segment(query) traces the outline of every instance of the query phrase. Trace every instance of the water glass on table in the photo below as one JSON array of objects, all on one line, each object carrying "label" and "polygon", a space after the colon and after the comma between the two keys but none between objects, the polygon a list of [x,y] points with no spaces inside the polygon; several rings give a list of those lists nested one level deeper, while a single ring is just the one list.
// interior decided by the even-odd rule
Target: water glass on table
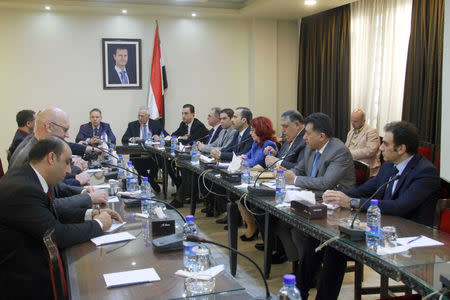
[{"label": "water glass on table", "polygon": [[384,246],[386,248],[390,248],[398,246],[397,241],[398,236],[397,235],[396,228],[393,226],[386,226],[382,227],[382,234]]}]

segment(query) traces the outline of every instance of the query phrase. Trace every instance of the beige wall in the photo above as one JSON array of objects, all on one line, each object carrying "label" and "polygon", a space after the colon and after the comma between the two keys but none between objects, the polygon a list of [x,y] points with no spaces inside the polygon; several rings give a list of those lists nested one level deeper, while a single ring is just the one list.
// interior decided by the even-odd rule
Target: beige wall
[{"label": "beige wall", "polygon": [[[48,106],[58,106],[70,113],[71,127],[70,134],[73,141],[80,124],[88,121],[88,111],[95,106],[103,111],[104,121],[109,122],[119,140],[128,122],[136,119],[136,108],[147,103],[148,83],[156,18],[159,22],[160,33],[168,76],[169,88],[166,97],[166,129],[171,133],[180,123],[180,107],[185,103],[191,103],[196,106],[198,118],[205,122],[209,108],[213,106],[227,107],[248,106],[255,110],[255,115],[263,114],[270,117],[276,125],[280,109],[296,107],[298,29],[295,22],[237,19],[202,19],[114,15],[101,15],[77,12],[52,12],[12,9],[3,9],[0,13],[0,34],[2,41],[0,52],[0,80],[2,89],[0,118],[2,123],[0,130],[0,156],[6,166],[6,152],[16,128],[15,115],[18,110],[29,108],[37,111]],[[142,52],[143,90],[103,90],[101,52],[101,38],[142,38]]]},{"label": "beige wall", "polygon": [[448,133],[450,126],[450,118],[448,118],[448,114],[450,111],[450,40],[450,0],[445,0],[445,13],[444,36],[443,61],[442,82],[442,107],[441,130],[441,177],[447,179],[445,180],[450,181],[450,137]]}]

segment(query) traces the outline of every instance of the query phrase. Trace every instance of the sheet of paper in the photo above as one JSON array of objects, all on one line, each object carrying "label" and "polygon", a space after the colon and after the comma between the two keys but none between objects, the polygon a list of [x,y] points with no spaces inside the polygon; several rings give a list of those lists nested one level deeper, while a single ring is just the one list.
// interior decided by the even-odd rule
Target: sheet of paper
[{"label": "sheet of paper", "polygon": [[409,242],[419,237],[417,236],[413,237],[409,237],[399,238],[397,240],[398,244],[407,246],[410,248],[419,247],[440,246],[444,245],[444,244],[440,242],[424,236],[420,236],[420,238],[410,243]]},{"label": "sheet of paper", "polygon": [[110,185],[105,183],[105,184],[96,185],[92,186],[97,189],[109,189],[110,187]]},{"label": "sheet of paper", "polygon": [[228,162],[219,162],[218,165],[220,168],[229,168],[227,167],[231,164]]},{"label": "sheet of paper", "polygon": [[[266,181],[262,183],[260,183],[272,189],[275,189],[276,185],[275,180],[271,180],[273,181]],[[286,184],[286,190],[302,190],[301,188],[291,184]]]},{"label": "sheet of paper", "polygon": [[137,270],[120,272],[105,274],[103,275],[107,288],[113,287],[127,285],[157,281],[161,280],[154,268],[148,268],[146,269],[141,269]]},{"label": "sheet of paper", "polygon": [[102,172],[102,169],[88,169],[84,171],[87,173],[90,174],[101,172]]},{"label": "sheet of paper", "polygon": [[97,246],[114,243],[126,241],[135,239],[136,237],[131,234],[128,232],[119,232],[121,233],[109,234],[90,239]]},{"label": "sheet of paper", "polygon": [[389,248],[379,247],[377,250],[377,254],[380,255],[394,254],[404,252],[410,249],[410,247],[406,246],[398,246]]},{"label": "sheet of paper", "polygon": [[108,203],[120,202],[119,201],[119,200],[117,196],[109,196],[108,199]]},{"label": "sheet of paper", "polygon": [[114,220],[113,221],[113,222],[111,226],[106,232],[110,233],[111,232],[112,232],[126,224],[126,222],[120,223]]}]

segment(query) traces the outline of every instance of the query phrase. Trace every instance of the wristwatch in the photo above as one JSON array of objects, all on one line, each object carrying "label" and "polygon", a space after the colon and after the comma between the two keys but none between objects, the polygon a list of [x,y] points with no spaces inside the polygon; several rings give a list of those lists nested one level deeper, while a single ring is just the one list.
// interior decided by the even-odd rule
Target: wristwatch
[{"label": "wristwatch", "polygon": [[359,200],[356,198],[351,198],[350,201],[350,207],[352,210],[356,209],[356,207],[358,204]]}]

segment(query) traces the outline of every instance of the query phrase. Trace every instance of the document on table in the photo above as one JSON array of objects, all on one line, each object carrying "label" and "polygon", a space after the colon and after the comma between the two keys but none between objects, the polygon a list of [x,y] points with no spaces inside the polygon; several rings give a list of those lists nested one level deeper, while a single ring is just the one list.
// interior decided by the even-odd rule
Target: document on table
[{"label": "document on table", "polygon": [[108,201],[106,202],[110,203],[119,202],[119,200],[117,196],[109,196],[108,199]]},{"label": "document on table", "polygon": [[126,224],[126,222],[121,223],[114,220],[113,221],[113,222],[111,226],[106,232],[108,232],[108,233],[112,232]]},{"label": "document on table", "polygon": [[[262,185],[266,185],[265,186],[275,190],[276,186],[275,180],[271,181],[269,181],[261,183]],[[285,188],[287,189],[285,190],[302,190],[302,188],[296,186],[291,184],[286,184]]]},{"label": "document on table", "polygon": [[94,185],[93,187],[97,189],[109,189],[110,187],[110,185],[108,184],[102,184],[98,185]]},{"label": "document on table", "polygon": [[438,241],[432,239],[425,236],[417,236],[413,237],[409,237],[399,238],[397,240],[398,244],[408,246],[409,248],[420,247],[440,246],[444,245],[444,244]]},{"label": "document on table", "polygon": [[112,287],[128,285],[157,281],[161,280],[154,268],[146,268],[148,269],[143,269],[128,271],[105,274],[103,274],[106,285],[108,288]]},{"label": "document on table", "polygon": [[102,169],[89,169],[84,171],[89,174],[95,173],[102,172]]},{"label": "document on table", "polygon": [[119,232],[121,233],[110,234],[101,236],[94,238],[90,240],[97,246],[115,243],[131,240],[135,239],[137,238],[128,232]]}]

